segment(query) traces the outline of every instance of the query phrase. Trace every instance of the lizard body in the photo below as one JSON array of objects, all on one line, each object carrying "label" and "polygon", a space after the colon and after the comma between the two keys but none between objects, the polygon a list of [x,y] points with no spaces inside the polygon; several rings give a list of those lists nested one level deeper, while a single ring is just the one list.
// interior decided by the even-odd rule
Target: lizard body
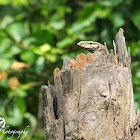
[{"label": "lizard body", "polygon": [[84,49],[85,49],[91,52],[92,53],[98,52],[97,53],[99,52],[104,55],[106,54],[106,51],[105,46],[100,43],[92,41],[79,41],[81,42],[77,43],[77,45]]},{"label": "lizard body", "polygon": [[[93,53],[97,56],[101,56],[108,55],[109,52],[105,50],[107,50],[105,46],[100,43],[92,41],[79,41],[81,42],[77,43],[77,45],[84,49],[85,49],[91,52],[92,53]],[[115,55],[114,57],[114,62],[117,67],[118,67],[119,63],[119,61],[117,57]]]}]

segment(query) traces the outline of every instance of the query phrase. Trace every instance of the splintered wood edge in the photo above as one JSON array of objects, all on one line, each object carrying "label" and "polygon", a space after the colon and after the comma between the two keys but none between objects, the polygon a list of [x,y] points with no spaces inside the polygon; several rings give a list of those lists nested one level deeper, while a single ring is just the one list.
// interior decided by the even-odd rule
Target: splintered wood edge
[{"label": "splintered wood edge", "polygon": [[106,42],[104,42],[105,49],[106,51],[107,56],[109,53]]},{"label": "splintered wood edge", "polygon": [[58,68],[57,67],[54,71],[54,82],[55,80],[55,79],[60,80],[61,76],[60,78],[61,74],[61,70]]},{"label": "splintered wood edge", "polygon": [[[54,81],[56,81],[56,78],[58,82],[61,78],[61,72],[66,70],[75,69],[79,71],[80,70],[86,67],[87,64],[95,66],[94,65],[96,62],[98,65],[97,59],[98,61],[98,57],[95,55],[91,53],[87,54],[87,55],[82,53],[82,54],[79,55],[75,58],[77,59],[73,59],[67,58],[63,61],[63,65],[61,70],[58,68],[57,67],[54,71]],[[108,57],[110,61],[106,60],[106,62],[103,60],[105,60],[105,56],[103,55],[101,55],[100,60],[101,58],[101,63],[109,63],[111,62],[115,64],[117,68],[119,63],[118,60],[113,54],[113,50],[112,49],[112,54],[110,55],[108,55]],[[111,59],[113,59],[114,60],[113,62],[112,61]]]},{"label": "splintered wood edge", "polygon": [[[124,32],[122,28],[120,28],[119,31],[116,36],[116,55],[119,61],[119,64],[120,66],[129,67],[130,69],[131,65],[131,59],[129,47],[127,52],[127,50],[124,34]],[[113,43],[113,44],[115,48],[115,43]]]},{"label": "splintered wood edge", "polygon": [[116,57],[116,45],[114,39],[113,41],[114,51]]}]

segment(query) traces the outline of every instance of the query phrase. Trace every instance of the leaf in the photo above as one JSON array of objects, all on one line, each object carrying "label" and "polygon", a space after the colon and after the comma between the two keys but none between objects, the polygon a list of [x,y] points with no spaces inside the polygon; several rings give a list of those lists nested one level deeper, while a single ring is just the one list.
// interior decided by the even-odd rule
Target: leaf
[{"label": "leaf", "polygon": [[19,115],[17,113],[16,116],[18,116],[20,116],[18,117],[23,116],[24,113],[26,109],[25,103],[23,98],[16,98],[15,106],[17,109],[18,111],[19,109]]},{"label": "leaf", "polygon": [[5,80],[8,76],[9,75],[5,72],[0,72],[0,81],[1,81]]},{"label": "leaf", "polygon": [[5,5],[5,4],[9,4],[10,2],[10,0],[0,0],[0,4]]},{"label": "leaf", "polygon": [[21,51],[22,50],[18,47],[13,45],[11,45],[11,41],[7,38],[9,37],[0,37],[0,55],[6,58],[11,58],[15,55],[19,54]]},{"label": "leaf", "polygon": [[9,91],[8,94],[9,97],[26,97],[27,95],[26,91],[21,88],[21,86],[17,87],[14,91]]},{"label": "leaf", "polygon": [[21,1],[17,0],[12,0],[11,3],[11,4],[15,6],[23,4],[24,5],[28,5],[28,0],[19,0]]},{"label": "leaf", "polygon": [[139,78],[135,76],[133,79],[133,83],[136,87],[136,85],[139,86],[140,84],[140,78]]},{"label": "leaf", "polygon": [[0,116],[2,116],[5,112],[4,106],[1,105],[0,108]]},{"label": "leaf", "polygon": [[4,57],[9,58],[14,58],[12,57],[18,54],[20,54],[21,50],[21,49],[16,46],[12,46],[12,45],[8,47],[6,51],[5,49],[4,56]]},{"label": "leaf", "polygon": [[8,81],[9,87],[11,90],[15,90],[18,86],[20,83],[18,79],[19,78],[15,76],[11,76],[13,77],[10,77]]},{"label": "leaf", "polygon": [[136,102],[135,103],[135,107],[137,112],[140,107],[140,105]]},{"label": "leaf", "polygon": [[132,21],[136,27],[140,30],[140,10],[136,10],[135,13],[134,11],[130,17],[132,20]]},{"label": "leaf", "polygon": [[24,51],[20,56],[21,60],[30,64],[33,64],[35,61],[35,53],[31,50],[27,51]]},{"label": "leaf", "polygon": [[61,21],[55,21],[50,23],[50,26],[56,30],[60,30],[64,28],[65,24],[66,24],[64,20],[59,20]]},{"label": "leaf", "polygon": [[52,48],[50,52],[50,53],[55,54],[63,54],[65,51],[59,48]]},{"label": "leaf", "polygon": [[35,42],[36,42],[37,39],[33,37],[27,37],[29,38],[25,38],[22,42],[22,43],[24,46],[28,46]]},{"label": "leaf", "polygon": [[113,24],[116,28],[121,27],[125,24],[124,18],[122,14],[123,13],[116,12],[118,13],[113,13],[112,12],[111,17]]},{"label": "leaf", "polygon": [[138,100],[139,101],[140,100],[140,96],[139,93],[135,93],[134,96],[134,100]]},{"label": "leaf", "polygon": [[8,49],[9,49],[11,42],[9,41],[10,40],[5,37],[5,38],[0,37],[0,53],[4,55],[5,55],[5,54],[7,50]]},{"label": "leaf", "polygon": [[0,27],[2,29],[6,28],[8,24],[12,23],[14,20],[12,16],[7,15],[3,17],[3,20],[2,18],[0,24],[1,22]]},{"label": "leaf", "polygon": [[9,70],[11,66],[11,61],[10,60],[5,58],[1,58],[0,61],[0,71],[2,71]]},{"label": "leaf", "polygon": [[19,88],[23,90],[23,91],[28,90],[41,84],[40,82],[31,82],[29,83],[20,85]]},{"label": "leaf", "polygon": [[37,58],[35,69],[37,73],[41,72],[45,67],[45,58],[43,56],[39,56],[38,60]]},{"label": "leaf", "polygon": [[32,47],[33,51],[37,54],[40,55],[44,55],[49,51],[51,50],[51,46],[47,43],[44,44],[38,47]]},{"label": "leaf", "polygon": [[12,109],[11,106],[8,106],[8,117],[6,119],[6,123],[11,126],[16,126],[21,125],[21,124],[23,120],[23,116],[25,112],[26,108],[25,103],[23,98],[16,98],[15,102],[14,100],[14,105]]},{"label": "leaf", "polygon": [[[18,135],[16,138],[15,137],[12,137],[12,135],[9,134],[7,137],[4,138],[4,140],[9,140],[10,139],[10,140],[17,140]],[[8,130],[8,129],[7,129]],[[11,138],[12,137],[12,138]]]},{"label": "leaf", "polygon": [[68,33],[71,34],[78,33],[82,31],[83,29],[88,27],[92,25],[91,24],[95,22],[96,20],[96,18],[104,18],[108,16],[111,11],[110,9],[107,9],[109,8],[103,9],[102,6],[101,8],[99,4],[92,3],[88,3],[87,5],[86,3],[80,15],[79,19],[75,22],[73,23],[72,27],[68,29]]},{"label": "leaf", "polygon": [[42,27],[40,25],[36,24],[33,31],[33,37],[36,38],[35,43],[35,45],[39,46],[46,43],[53,45],[54,41],[54,37],[56,37],[52,35],[54,34],[50,33],[53,31],[51,29],[50,31],[50,27],[49,25],[49,29],[45,29],[43,28],[42,30]]},{"label": "leaf", "polygon": [[11,65],[11,69],[17,71],[23,68],[28,68],[28,64],[23,62],[17,61],[16,61]]},{"label": "leaf", "polygon": [[137,42],[135,41],[136,42],[132,41],[130,45],[132,47],[130,49],[134,51],[131,51],[132,55],[137,56],[135,55],[139,54],[140,50],[140,41]]},{"label": "leaf", "polygon": [[8,83],[8,79],[7,79],[0,81],[0,87],[3,88],[8,89],[9,87]]},{"label": "leaf", "polygon": [[45,56],[48,64],[48,62],[55,62],[57,59],[57,55],[53,54],[54,55],[50,54],[46,54]]},{"label": "leaf", "polygon": [[24,27],[24,24],[20,22],[14,22],[16,23],[9,24],[7,28],[6,29],[9,34],[12,38],[14,38],[15,41],[20,42],[23,38],[24,37],[26,36],[26,31]]},{"label": "leaf", "polygon": [[57,46],[60,48],[64,48],[72,44],[74,41],[71,37],[68,36],[66,37],[57,43]]},{"label": "leaf", "polygon": [[[140,77],[140,69],[138,69],[136,73],[136,75],[139,79]],[[139,81],[139,83],[140,83],[140,82]]]},{"label": "leaf", "polygon": [[123,0],[101,0],[100,3],[102,5],[111,7],[116,6],[123,2]]}]

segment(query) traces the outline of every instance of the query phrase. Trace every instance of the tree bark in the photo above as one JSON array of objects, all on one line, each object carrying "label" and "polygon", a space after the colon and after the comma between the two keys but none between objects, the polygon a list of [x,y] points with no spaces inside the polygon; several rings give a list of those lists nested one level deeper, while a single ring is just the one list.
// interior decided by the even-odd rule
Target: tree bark
[{"label": "tree bark", "polygon": [[41,90],[43,97],[44,115],[46,139],[49,140],[119,140],[140,140],[140,111],[138,111],[137,116],[134,105],[133,92],[131,69],[131,64],[130,47],[127,52],[127,49],[125,43],[125,39],[123,35],[123,29],[120,29],[116,37],[116,45],[113,40],[114,52],[112,49],[110,54],[108,53],[107,55],[99,57],[92,54],[81,54],[76,57],[76,60],[67,58],[63,61],[63,66],[60,71],[57,67],[54,71],[54,86],[49,83],[48,82],[48,86],[42,86]]}]

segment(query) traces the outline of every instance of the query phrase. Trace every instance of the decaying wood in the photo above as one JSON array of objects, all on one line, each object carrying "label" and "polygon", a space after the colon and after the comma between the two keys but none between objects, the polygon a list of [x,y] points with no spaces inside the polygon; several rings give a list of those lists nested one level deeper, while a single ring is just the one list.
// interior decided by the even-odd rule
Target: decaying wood
[{"label": "decaying wood", "polygon": [[114,49],[115,51],[111,50],[111,54],[99,57],[93,54],[81,54],[77,56],[75,60],[74,59],[66,58],[63,62],[63,66],[60,71],[57,67],[54,71],[54,81],[55,85],[53,86],[48,83],[48,86],[42,86],[41,91],[42,91],[43,99],[46,136],[46,140],[113,140],[139,140],[140,138],[140,110],[136,116],[134,104],[131,71],[131,63],[130,48],[127,53],[127,51],[122,28],[117,35],[116,44],[113,41]]}]

